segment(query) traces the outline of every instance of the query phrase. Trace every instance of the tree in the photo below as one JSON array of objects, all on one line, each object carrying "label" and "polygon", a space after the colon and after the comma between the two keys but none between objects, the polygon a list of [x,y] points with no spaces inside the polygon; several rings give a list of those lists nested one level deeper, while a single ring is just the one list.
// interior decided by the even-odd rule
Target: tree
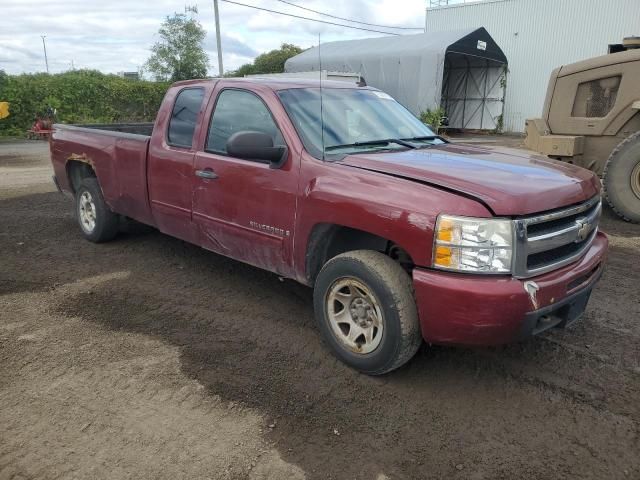
[{"label": "tree", "polygon": [[225,76],[232,77],[244,77],[244,76],[256,73],[253,63],[249,63],[243,65],[236,70],[235,71],[231,71],[226,73]]},{"label": "tree", "polygon": [[248,74],[283,73],[286,60],[304,51],[302,48],[292,44],[283,43],[280,48],[260,55],[256,58],[252,64],[244,64],[236,70],[228,73],[227,76],[238,77],[244,76]]},{"label": "tree", "polygon": [[197,78],[202,78],[206,76],[208,67],[208,57],[203,48],[203,43],[206,33],[198,21],[183,14],[177,14],[166,18],[158,32],[162,40],[155,43],[151,49],[152,54],[145,64],[145,68],[153,74],[158,81],[176,81]]}]

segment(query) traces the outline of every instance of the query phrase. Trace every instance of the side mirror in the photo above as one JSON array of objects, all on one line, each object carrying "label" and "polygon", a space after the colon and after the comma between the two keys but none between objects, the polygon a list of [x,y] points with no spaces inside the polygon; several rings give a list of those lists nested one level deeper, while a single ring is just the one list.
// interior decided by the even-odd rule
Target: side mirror
[{"label": "side mirror", "polygon": [[270,168],[281,168],[287,159],[288,150],[286,146],[274,146],[272,137],[262,132],[254,131],[240,131],[232,135],[227,141],[226,146],[226,150],[229,155],[238,158],[249,160],[255,160],[269,163]]}]

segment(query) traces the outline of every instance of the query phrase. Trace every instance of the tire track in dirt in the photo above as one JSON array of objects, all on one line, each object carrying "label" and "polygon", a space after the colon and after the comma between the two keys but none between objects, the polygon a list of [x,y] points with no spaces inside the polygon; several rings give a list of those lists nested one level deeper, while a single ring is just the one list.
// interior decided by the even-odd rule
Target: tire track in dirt
[{"label": "tire track in dirt", "polygon": [[4,329],[5,322],[0,322],[2,381],[0,395],[0,478],[169,478],[262,479],[267,471],[281,478],[304,478],[303,472],[281,460],[279,454],[260,436],[265,420],[247,408],[230,408],[219,396],[207,394],[202,385],[185,377],[180,368],[178,349],[144,336],[112,332],[75,318],[48,313],[61,297],[69,298],[110,281],[117,281],[127,276],[116,273],[65,285],[46,293],[27,294],[23,293],[0,296],[0,307],[12,319],[18,316],[24,320],[19,328]]},{"label": "tire track in dirt", "polygon": [[[393,476],[419,478],[430,472],[435,476],[455,475],[461,458],[490,478],[505,472],[516,473],[534,460],[521,436],[525,431],[545,439],[549,434],[572,455],[562,459],[545,445],[538,446],[545,461],[536,472],[541,478],[580,470],[576,460],[584,455],[603,465],[607,461],[603,452],[594,458],[588,448],[599,449],[599,442],[609,443],[612,437],[632,445],[637,432],[638,405],[628,400],[637,396],[640,382],[613,368],[593,381],[603,381],[615,393],[609,401],[577,372],[569,371],[578,367],[587,374],[601,367],[601,362],[573,354],[567,357],[567,349],[538,342],[479,352],[438,348],[424,349],[408,368],[382,379],[373,379],[351,372],[328,355],[312,325],[310,304],[299,303],[299,296],[290,295],[275,277],[260,279],[262,291],[270,291],[271,295],[258,295],[259,301],[252,307],[241,294],[229,295],[236,287],[235,275],[215,279],[215,272],[201,279],[213,289],[223,282],[228,285],[218,299],[194,293],[194,302],[175,302],[134,278],[108,285],[106,291],[84,294],[59,306],[61,312],[114,328],[149,334],[181,347],[182,368],[213,392],[276,417],[278,426],[271,434],[286,458],[304,467],[310,474],[322,472],[339,479],[344,472],[351,478],[370,478],[381,471]],[[483,463],[487,446],[460,448],[474,436],[512,444],[512,448],[498,455],[504,470]],[[377,461],[365,467],[338,460],[346,452],[357,455],[360,436],[366,439],[367,449]],[[174,295],[181,298],[187,292],[173,278],[164,278]],[[242,291],[246,295],[260,287],[257,281],[249,281]],[[593,444],[582,439],[595,435],[590,430],[596,426],[601,436]],[[292,318],[279,313],[276,305],[287,305]],[[99,307],[90,313],[85,307],[90,298]],[[617,387],[625,384],[633,386],[629,395]],[[433,452],[447,451],[434,459]],[[460,432],[460,424],[466,425],[466,432]],[[564,362],[571,366],[557,370]],[[242,275],[244,283],[252,275]],[[424,432],[430,432],[431,438],[424,438]]]}]

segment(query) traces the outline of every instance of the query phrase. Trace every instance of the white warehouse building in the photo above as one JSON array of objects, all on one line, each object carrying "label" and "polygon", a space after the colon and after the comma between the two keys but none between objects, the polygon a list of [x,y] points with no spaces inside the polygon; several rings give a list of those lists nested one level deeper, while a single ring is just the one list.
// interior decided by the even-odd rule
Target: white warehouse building
[{"label": "white warehouse building", "polygon": [[[428,8],[426,12],[426,33],[432,33],[471,28],[484,27],[505,53],[509,64],[503,119],[505,131],[523,132],[526,119],[541,116],[549,78],[553,69],[561,65],[608,53],[608,45],[621,43],[624,37],[640,34],[640,0],[485,0],[471,3],[459,3]],[[447,4],[447,0],[439,0],[439,4]]]}]

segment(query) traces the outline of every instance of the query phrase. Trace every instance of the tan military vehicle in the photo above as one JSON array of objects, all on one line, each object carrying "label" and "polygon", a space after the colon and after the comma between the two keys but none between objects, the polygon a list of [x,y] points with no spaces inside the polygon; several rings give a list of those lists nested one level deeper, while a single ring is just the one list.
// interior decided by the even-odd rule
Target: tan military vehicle
[{"label": "tan military vehicle", "polygon": [[592,170],[601,176],[607,200],[615,212],[627,221],[640,223],[640,37],[625,38],[623,44],[609,45],[610,54],[557,68],[552,72],[543,110],[543,118],[527,120],[525,145],[529,148],[554,158],[576,164]]}]

